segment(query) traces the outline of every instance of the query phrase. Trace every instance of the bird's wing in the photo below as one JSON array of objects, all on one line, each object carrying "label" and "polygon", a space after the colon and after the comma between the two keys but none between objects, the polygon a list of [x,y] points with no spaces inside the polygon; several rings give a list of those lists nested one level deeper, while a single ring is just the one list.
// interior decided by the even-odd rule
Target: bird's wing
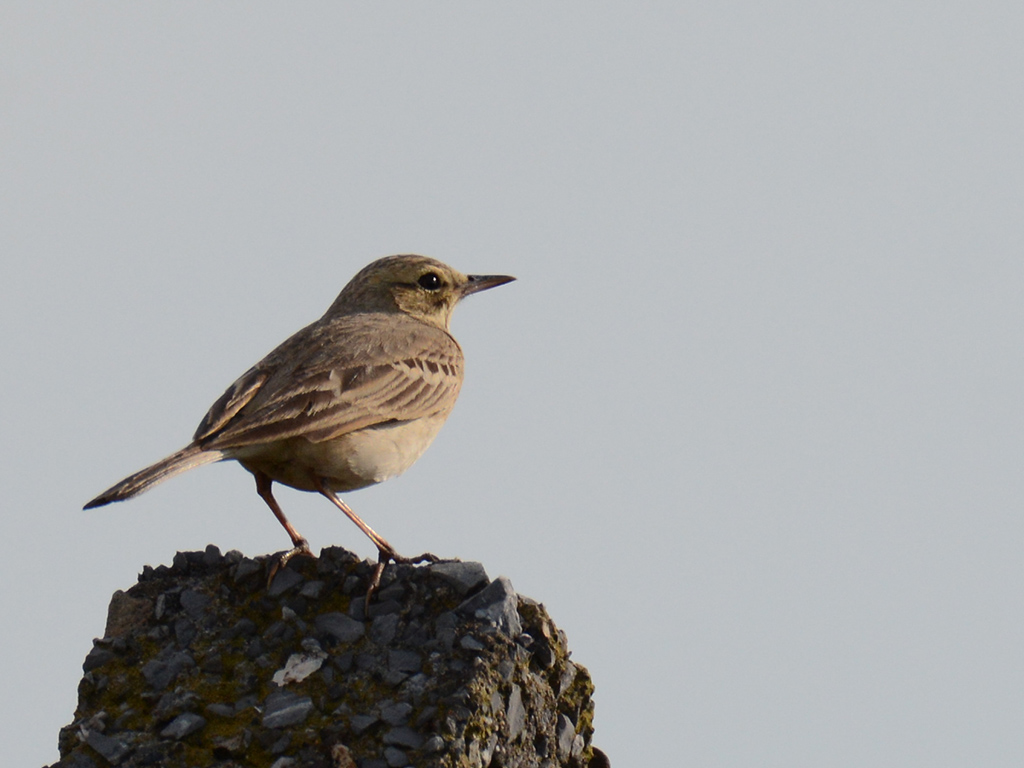
[{"label": "bird's wing", "polygon": [[463,362],[461,350],[448,333],[419,322],[393,316],[353,316],[307,327],[283,344],[232,385],[208,412],[194,438],[203,446],[212,449],[234,448],[301,436],[313,442],[326,441],[352,431],[381,423],[410,420],[451,410],[461,385]]},{"label": "bird's wing", "polygon": [[220,431],[248,404],[266,382],[269,377],[268,372],[255,365],[232,384],[210,408],[197,429],[193,437],[195,442],[206,440]]}]

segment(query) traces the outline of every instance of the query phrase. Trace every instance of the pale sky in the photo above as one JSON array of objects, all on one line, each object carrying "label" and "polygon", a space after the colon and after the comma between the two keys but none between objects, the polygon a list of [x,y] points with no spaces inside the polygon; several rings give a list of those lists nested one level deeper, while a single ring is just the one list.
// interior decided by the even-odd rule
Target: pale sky
[{"label": "pale sky", "polygon": [[[4,3],[0,11],[0,456],[6,489],[0,662],[0,743],[11,766],[55,762],[58,729],[72,719],[82,661],[102,629],[110,594],[133,585],[140,570],[210,544],[255,555],[286,549],[290,542],[237,464],[202,467],[127,503],[83,513],[81,505],[122,477],[182,446],[223,388],[284,338],[320,315],[358,268],[392,252],[424,252],[467,272],[516,274],[518,282],[468,299],[452,325],[467,355],[467,381],[455,412],[426,456],[402,477],[345,499],[399,550],[473,559],[545,605],[596,682],[596,741],[618,766],[1018,766],[1024,763],[1024,404],[1024,246],[1024,5],[1009,2],[871,3],[245,3]],[[323,498],[282,489],[282,507],[315,549],[339,544],[371,557],[371,544]]]}]

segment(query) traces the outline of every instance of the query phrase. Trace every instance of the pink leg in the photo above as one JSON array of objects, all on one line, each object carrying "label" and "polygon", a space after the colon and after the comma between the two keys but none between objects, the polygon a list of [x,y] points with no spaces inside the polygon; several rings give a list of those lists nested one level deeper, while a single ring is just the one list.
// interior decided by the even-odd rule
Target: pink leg
[{"label": "pink leg", "polygon": [[415,558],[408,558],[399,555],[389,543],[369,526],[321,480],[317,478],[316,482],[317,490],[334,504],[368,536],[378,549],[378,561],[366,597],[366,605],[368,609],[370,599],[379,586],[380,579],[387,562],[393,559],[396,563],[411,564],[426,562],[436,562],[439,558],[430,553],[425,553]]},{"label": "pink leg", "polygon": [[315,558],[309,547],[307,540],[301,536],[287,519],[272,493],[272,486],[273,480],[267,475],[261,472],[254,472],[258,495],[264,500],[291,538],[293,548],[280,557],[271,568],[268,578],[268,587],[277,572],[286,565],[295,555],[303,555]]}]

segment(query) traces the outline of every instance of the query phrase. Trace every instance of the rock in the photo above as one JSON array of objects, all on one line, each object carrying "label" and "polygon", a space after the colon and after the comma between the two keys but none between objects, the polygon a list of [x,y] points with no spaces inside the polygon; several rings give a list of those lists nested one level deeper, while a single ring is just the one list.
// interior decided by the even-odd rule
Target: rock
[{"label": "rock", "polygon": [[331,768],[357,768],[357,764],[353,758],[349,749],[341,743],[337,743],[330,749]]},{"label": "rock", "polygon": [[586,669],[569,661],[567,641],[537,602],[517,595],[506,577],[488,583],[481,564],[388,565],[379,594],[364,613],[365,591],[375,565],[337,547],[322,551],[320,559],[296,558],[266,587],[271,557],[251,558],[210,547],[204,552],[178,554],[172,566],[145,567],[136,586],[112,598],[108,628],[115,633],[96,641],[86,659],[75,720],[60,733],[61,768],[116,768],[272,765],[281,768],[454,768],[458,766],[588,767],[592,753],[593,687]]},{"label": "rock", "polygon": [[228,737],[213,738],[213,757],[217,759],[227,759],[235,757],[243,757],[250,746],[252,741],[252,732],[247,729]]},{"label": "rock", "polygon": [[450,561],[432,564],[427,568],[431,574],[437,576],[452,587],[459,597],[463,597],[475,588],[487,584],[489,580],[482,564],[477,562]]},{"label": "rock", "polygon": [[120,740],[105,735],[97,731],[91,731],[86,738],[86,743],[98,753],[110,764],[116,766],[121,764],[125,757],[129,754],[131,750],[130,746]]},{"label": "rock", "polygon": [[318,670],[329,656],[318,648],[304,653],[291,655],[283,668],[274,673],[271,681],[279,686],[300,682]]},{"label": "rock", "polygon": [[151,688],[160,692],[177,679],[178,675],[184,670],[195,666],[195,662],[190,654],[184,651],[174,652],[173,647],[166,647],[164,651],[170,651],[163,660],[158,657],[146,663],[141,670],[143,676]]},{"label": "rock", "polygon": [[199,715],[189,712],[185,712],[178,716],[167,726],[160,733],[162,737],[176,740],[180,740],[202,729],[206,724],[206,720]]},{"label": "rock", "polygon": [[201,707],[202,703],[197,695],[193,692],[177,688],[161,695],[152,711],[153,718],[160,722],[166,722],[184,712],[190,712]]},{"label": "rock", "polygon": [[398,627],[399,617],[396,613],[389,613],[374,618],[370,626],[369,637],[373,642],[382,645],[387,645],[391,643],[395,636]]},{"label": "rock", "polygon": [[386,706],[381,708],[381,719],[386,723],[397,726],[405,724],[408,720],[410,715],[413,711],[413,706],[406,702],[401,702]]},{"label": "rock", "polygon": [[400,726],[391,729],[385,733],[383,741],[387,744],[407,747],[411,749],[419,749],[423,744],[425,740],[423,736],[414,730],[405,726]]},{"label": "rock", "polygon": [[352,730],[356,735],[360,735],[368,730],[372,726],[378,722],[378,718],[371,715],[353,715],[350,720],[350,726]]},{"label": "rock", "polygon": [[190,617],[194,619],[200,619],[212,599],[208,596],[202,594],[190,589],[186,589],[181,594],[180,598],[181,606]]},{"label": "rock", "polygon": [[496,626],[509,637],[517,637],[522,630],[518,610],[517,596],[508,578],[501,576],[480,592],[459,605],[458,611],[488,621]]},{"label": "rock", "polygon": [[459,644],[463,649],[474,651],[480,651],[485,649],[486,645],[470,635],[467,635],[460,639]]},{"label": "rock", "polygon": [[575,727],[568,717],[563,714],[558,716],[558,722],[556,732],[559,758],[566,759],[571,753],[573,741],[575,737]]},{"label": "rock", "polygon": [[341,613],[334,612],[319,615],[315,618],[314,625],[318,631],[328,635],[341,643],[348,644],[358,640],[365,634],[365,627],[363,623]]},{"label": "rock", "polygon": [[413,674],[419,671],[422,663],[420,654],[416,651],[397,649],[388,651],[388,667],[391,671],[409,674]]},{"label": "rock", "polygon": [[444,741],[442,737],[438,735],[432,735],[424,744],[422,750],[425,754],[430,755],[440,752],[444,749]]},{"label": "rock", "polygon": [[521,688],[518,685],[512,684],[506,711],[506,715],[510,740],[515,740],[523,731],[526,720],[526,712],[522,700]]},{"label": "rock", "polygon": [[144,625],[153,608],[152,601],[141,596],[130,595],[118,590],[113,595],[109,606],[105,633],[105,637],[111,638],[120,636],[130,633],[136,628]]},{"label": "rock", "polygon": [[247,558],[243,558],[237,565],[232,576],[233,581],[239,582],[262,572],[263,568],[262,564],[255,560]]},{"label": "rock", "polygon": [[189,646],[196,635],[197,630],[194,624],[187,618],[180,615],[174,624],[174,634],[179,647],[187,648]]},{"label": "rock", "polygon": [[270,694],[266,700],[262,723],[265,728],[285,728],[303,723],[313,709],[312,699],[307,696],[300,696],[287,691],[277,691]]},{"label": "rock", "polygon": [[298,571],[294,570],[290,567],[286,567],[279,570],[274,577],[273,581],[267,590],[267,594],[272,597],[280,596],[303,582],[304,578]]},{"label": "rock", "polygon": [[96,669],[113,660],[116,656],[113,651],[103,648],[99,646],[95,646],[86,657],[83,663],[83,671],[87,672]]},{"label": "rock", "polygon": [[325,586],[325,582],[320,580],[315,580],[306,583],[299,592],[300,596],[314,599],[319,598]]}]

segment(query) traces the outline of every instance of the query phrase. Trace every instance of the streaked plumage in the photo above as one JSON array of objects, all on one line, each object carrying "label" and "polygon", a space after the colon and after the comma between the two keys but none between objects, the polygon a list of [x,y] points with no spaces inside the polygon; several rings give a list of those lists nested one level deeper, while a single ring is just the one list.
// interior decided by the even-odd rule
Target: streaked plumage
[{"label": "streaked plumage", "polygon": [[274,481],[302,490],[320,492],[341,508],[374,541],[381,555],[378,573],[388,559],[402,560],[385,540],[371,530],[334,494],[378,483],[407,469],[426,449],[454,406],[463,378],[463,352],[448,330],[454,304],[466,295],[511,281],[509,276],[466,276],[428,257],[410,255],[381,258],[358,273],[321,318],[293,335],[233,383],[211,407],[187,447],[115,485],[86,505],[86,509],[130,498],[181,472],[211,462],[234,458],[255,475],[258,491],[292,537],[293,548],[283,559],[310,552],[307,544],[284,517],[270,490]]}]

